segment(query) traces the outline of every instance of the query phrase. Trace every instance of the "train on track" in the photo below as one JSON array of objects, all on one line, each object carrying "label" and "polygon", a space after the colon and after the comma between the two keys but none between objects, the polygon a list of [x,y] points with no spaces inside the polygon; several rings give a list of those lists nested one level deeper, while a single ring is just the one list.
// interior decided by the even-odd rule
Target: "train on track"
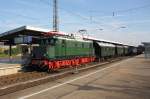
[{"label": "train on track", "polygon": [[124,56],[132,55],[136,55],[137,53],[137,48],[133,46],[130,46],[117,43],[100,41],[99,40],[84,38],[77,38],[73,36],[55,35],[43,35],[45,36],[34,40],[38,45],[33,47],[32,49],[31,56],[31,60],[30,65],[37,67],[44,70],[57,70],[62,68],[66,68],[77,67],[81,65],[93,62],[98,61],[104,60],[110,58],[114,58]]}]

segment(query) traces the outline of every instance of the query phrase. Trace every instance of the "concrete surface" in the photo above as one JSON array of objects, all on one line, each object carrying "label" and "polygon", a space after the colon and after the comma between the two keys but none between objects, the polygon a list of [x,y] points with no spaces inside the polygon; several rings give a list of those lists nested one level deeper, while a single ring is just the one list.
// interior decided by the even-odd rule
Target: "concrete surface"
[{"label": "concrete surface", "polygon": [[21,69],[21,64],[14,64],[4,63],[0,63],[0,76],[8,75],[18,73],[18,71],[22,70]]},{"label": "concrete surface", "polygon": [[0,99],[150,99],[150,60],[146,60],[143,55],[139,56],[108,65],[104,68],[100,67],[96,69],[89,70],[78,74],[71,75],[67,77],[51,82],[41,85],[30,88],[17,92],[12,93],[4,96],[0,96]]},{"label": "concrete surface", "polygon": [[21,69],[21,58],[19,57],[14,58],[14,56],[11,60],[8,58],[0,58],[0,76],[8,75],[18,73],[18,71],[22,70]]},{"label": "concrete surface", "polygon": [[22,62],[22,61],[21,57],[12,57],[12,59],[8,58],[0,58],[0,63],[15,64],[16,63],[17,64],[21,64]]}]

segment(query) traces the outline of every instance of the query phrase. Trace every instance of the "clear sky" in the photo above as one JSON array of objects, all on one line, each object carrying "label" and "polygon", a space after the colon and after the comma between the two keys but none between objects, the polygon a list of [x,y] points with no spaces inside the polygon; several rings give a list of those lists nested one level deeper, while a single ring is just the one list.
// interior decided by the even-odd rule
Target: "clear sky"
[{"label": "clear sky", "polygon": [[[58,0],[59,2],[59,16],[60,30],[66,32],[70,33],[74,33],[81,29],[85,29],[88,31],[89,35],[97,38],[109,40],[113,41],[117,41],[128,44],[137,45],[145,41],[150,41],[150,0]],[[52,9],[52,0],[0,0],[0,33],[2,33],[8,30],[24,25],[26,25],[38,27],[52,29],[52,14],[53,16]],[[114,16],[113,17],[113,12],[115,12]],[[127,27],[125,28],[119,28],[121,27]]]}]

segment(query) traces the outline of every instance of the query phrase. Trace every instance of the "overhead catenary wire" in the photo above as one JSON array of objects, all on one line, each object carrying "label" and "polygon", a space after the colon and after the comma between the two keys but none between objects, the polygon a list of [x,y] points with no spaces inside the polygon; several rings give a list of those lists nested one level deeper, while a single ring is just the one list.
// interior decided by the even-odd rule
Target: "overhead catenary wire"
[{"label": "overhead catenary wire", "polygon": [[[61,7],[57,8],[60,10],[62,10],[70,14],[80,17],[82,19],[89,20],[89,18],[81,15],[77,13],[67,10]],[[49,2],[44,0],[38,0],[40,1],[47,5],[49,5],[53,6],[54,5]]]},{"label": "overhead catenary wire", "polygon": [[5,13],[9,13],[9,15],[11,15],[21,17],[31,20],[36,20],[36,21],[40,19],[33,17],[32,17],[28,15],[19,14],[14,12],[6,11],[1,11],[1,13],[0,14]]},{"label": "overhead catenary wire", "polygon": [[[84,20],[89,21],[90,25],[91,23],[96,24],[102,25],[109,26],[109,24],[103,23],[98,20],[97,20],[91,16],[89,17],[79,14],[75,12],[71,11],[67,9],[67,10],[61,7],[59,7],[59,9],[64,11],[70,14],[80,18]],[[143,9],[149,7],[150,7],[150,4],[147,4],[147,5],[136,7],[122,10],[118,10],[113,12],[113,16],[117,15],[116,14],[116,13],[120,13],[127,12],[139,9]],[[47,5],[51,5],[52,7],[52,4],[49,4],[51,3],[45,0],[39,0],[42,2]],[[100,13],[100,12],[92,10],[89,12],[93,12]],[[73,24],[73,23],[74,22],[70,23]],[[111,14],[110,16],[112,16]]]},{"label": "overhead catenary wire", "polygon": [[[106,12],[108,13],[112,13],[112,14],[114,17],[116,13],[124,13],[134,11],[136,11],[140,9],[144,9],[150,7],[150,4],[145,5],[141,6],[140,6],[126,9],[113,11],[111,12]],[[88,11],[94,13],[106,13],[104,11],[92,10]]]},{"label": "overhead catenary wire", "polygon": [[[98,20],[97,20],[93,18],[82,15],[78,13],[76,13],[67,9],[67,10],[61,7],[59,7],[59,9],[64,11],[70,14],[78,17],[84,20],[86,20],[90,22],[92,21],[92,23],[96,24],[107,25],[109,25],[104,23],[103,23]],[[114,16],[115,14],[115,13],[119,13],[131,11],[135,10],[140,9],[146,8],[150,6],[150,4],[148,5],[146,5],[138,7],[128,9],[122,10],[114,11]],[[32,20],[36,21],[40,21],[38,20],[40,19],[36,18],[26,15],[19,14],[13,13],[13,16],[15,14],[17,16],[24,17],[25,18],[34,21]],[[47,4],[49,6],[54,6],[51,4],[52,3],[48,1],[50,0],[39,0],[39,1],[44,3],[42,4]],[[74,22],[70,23],[73,24],[73,23]]]},{"label": "overhead catenary wire", "polygon": [[[93,18],[92,23],[90,17],[85,16],[78,13],[76,13],[67,9],[67,10],[61,7],[57,8],[60,10],[62,10],[68,13],[69,14],[73,15],[80,18],[81,19],[85,20],[89,22],[91,25],[91,23],[96,24],[102,25],[109,26],[109,24],[105,24],[101,22],[94,19]],[[49,6],[49,5],[53,6],[54,5],[49,2],[45,0],[38,0],[41,2]],[[62,25],[61,22],[60,24]],[[71,24],[73,24],[72,22]]]},{"label": "overhead catenary wire", "polygon": [[147,5],[136,7],[127,9],[115,11],[116,12],[120,13],[119,12],[121,13],[122,12],[127,12],[135,10],[143,9],[149,7],[150,7],[150,4],[147,4]]},{"label": "overhead catenary wire", "polygon": [[142,9],[150,7],[150,4],[147,4],[147,5],[136,7],[127,9],[114,11],[113,14],[114,17],[117,13],[123,13],[127,12],[136,11],[140,9]]}]

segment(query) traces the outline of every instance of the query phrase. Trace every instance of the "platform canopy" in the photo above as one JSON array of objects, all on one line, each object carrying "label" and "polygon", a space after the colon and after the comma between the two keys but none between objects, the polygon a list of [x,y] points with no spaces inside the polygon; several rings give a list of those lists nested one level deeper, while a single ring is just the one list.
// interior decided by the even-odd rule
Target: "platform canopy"
[{"label": "platform canopy", "polygon": [[150,42],[143,42],[145,49],[145,53],[144,51],[145,55],[145,58],[149,58],[150,60]]},{"label": "platform canopy", "polygon": [[104,47],[115,47],[115,45],[113,44],[108,43],[98,42],[98,45]]},{"label": "platform canopy", "polygon": [[118,42],[107,40],[94,38],[92,37],[84,37],[85,40],[92,40],[98,42],[107,43],[108,44],[112,44],[120,46],[124,46],[129,47],[129,46],[134,47],[132,44],[132,46],[128,44],[125,44]]},{"label": "platform canopy", "polygon": [[19,36],[20,35],[35,36],[40,36],[44,33],[46,33],[50,31],[46,29],[37,28],[29,26],[24,26],[17,28],[3,33],[1,34],[0,35],[0,42],[9,43],[7,42],[12,43],[13,43],[14,38]]}]

